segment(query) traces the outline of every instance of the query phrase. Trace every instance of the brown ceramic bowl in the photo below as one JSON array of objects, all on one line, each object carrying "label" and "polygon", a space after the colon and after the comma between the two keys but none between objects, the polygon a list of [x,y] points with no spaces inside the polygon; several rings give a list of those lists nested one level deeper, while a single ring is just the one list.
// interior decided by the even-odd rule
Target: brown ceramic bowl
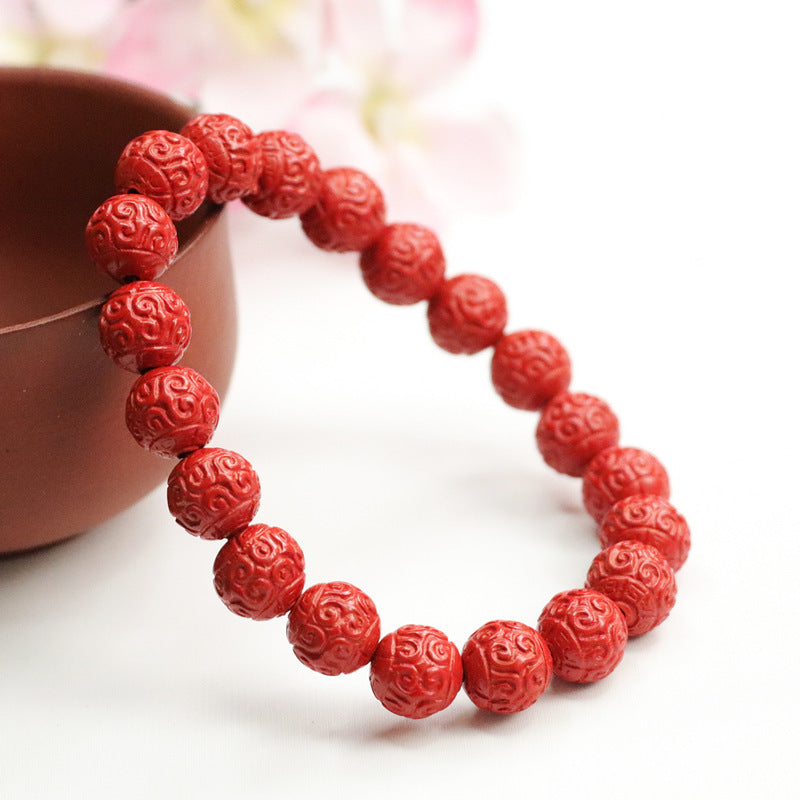
[{"label": "brown ceramic bowl", "polygon": [[[104,355],[97,337],[98,311],[115,282],[98,272],[86,255],[82,231],[92,211],[114,191],[112,176],[116,159],[129,138],[151,129],[178,130],[191,115],[191,110],[149,90],[103,77],[57,70],[0,68],[0,553],[30,549],[78,534],[123,510],[164,480],[174,462],[145,453],[133,442],[124,424],[124,403],[135,376],[114,366]],[[172,269],[162,278],[185,299],[192,311],[194,338],[182,362],[205,374],[223,397],[230,380],[236,341],[236,318],[231,264],[225,222],[220,207],[206,203],[192,218],[177,225],[182,248]]]}]

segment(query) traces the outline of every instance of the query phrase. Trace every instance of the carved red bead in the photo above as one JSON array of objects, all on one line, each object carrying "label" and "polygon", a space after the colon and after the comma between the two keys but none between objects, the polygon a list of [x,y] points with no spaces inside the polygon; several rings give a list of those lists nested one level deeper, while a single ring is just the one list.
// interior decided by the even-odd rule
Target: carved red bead
[{"label": "carved red bead", "polygon": [[305,578],[305,562],[303,552],[295,540],[283,529],[256,523],[231,537],[222,547],[214,562],[214,587],[226,606],[237,615],[257,620],[271,619],[287,613],[296,602],[302,591]]},{"label": "carved red bead", "polygon": [[326,675],[335,675],[352,672],[369,663],[380,638],[380,620],[373,601],[357,587],[345,582],[331,582],[313,585],[302,594],[290,612],[287,625],[287,636],[298,659],[309,668]]},{"label": "carved red bead", "polygon": [[455,698],[462,684],[463,674],[461,659],[457,647],[440,631],[432,627],[416,625],[406,625],[384,637],[380,642],[372,660],[370,682],[373,693],[385,708],[394,713],[407,718],[418,719],[425,718],[449,706]]},{"label": "carved red bead", "polygon": [[219,420],[219,398],[213,387],[197,372],[187,367],[172,366],[158,368],[145,373],[134,383],[127,400],[125,417],[127,426],[133,437],[142,447],[162,457],[180,457],[204,446],[212,437]]},{"label": "carved red bead", "polygon": [[195,451],[179,462],[173,469],[168,480],[167,497],[169,510],[178,524],[191,534],[209,540],[226,538],[239,532],[249,525],[259,507],[261,491],[258,475],[250,463],[238,453],[225,449],[204,447]]},{"label": "carved red bead", "polygon": [[550,651],[538,632],[525,624],[513,621],[494,621],[485,624],[470,636],[462,651],[462,657],[465,691],[475,705],[481,709],[504,714],[516,713],[529,707],[535,702],[548,686],[552,677],[553,667]]},{"label": "carved red bead", "polygon": [[566,681],[584,683],[597,681],[605,677],[614,670],[622,658],[628,637],[625,619],[619,607],[607,596],[591,589],[577,589],[556,594],[545,607],[539,618],[539,630],[552,655],[554,674]]},{"label": "carved red bead", "polygon": [[537,446],[546,463],[558,472],[577,477],[582,476],[589,462],[600,452],[618,444],[620,433],[618,419],[607,403],[596,397],[587,394],[563,392],[551,399],[542,412],[536,431]]},{"label": "carved red bead", "polygon": [[85,241],[90,257],[100,270],[119,282],[123,283],[133,280],[153,280],[165,272],[176,256],[178,249],[178,238],[174,224],[166,212],[157,202],[143,195],[122,194],[113,196],[100,205],[92,215],[85,230]]},{"label": "carved red bead", "polygon": [[654,547],[662,554],[673,569],[677,571],[687,559],[690,546],[690,529],[685,519],[664,497],[657,495],[631,495],[616,502],[604,516],[597,533],[604,548],[623,540],[634,540]]},{"label": "carved red bead", "polygon": [[385,302],[397,305],[406,305],[429,299],[441,285],[445,272],[445,258],[438,239],[431,230],[420,225],[401,223],[387,226],[375,242],[361,253],[360,266],[365,284],[374,295]]},{"label": "carved red bead", "polygon": [[114,184],[120,192],[143,194],[159,203],[173,220],[180,220],[192,215],[205,198],[208,187],[208,169],[202,153],[192,141],[179,134],[162,130],[148,131],[135,138],[126,145],[117,163],[114,176]]},{"label": "carved red bead", "polygon": [[668,499],[670,490],[667,472],[657,459],[650,453],[639,449],[627,447],[611,447],[598,454],[589,463],[583,475],[583,503],[590,515],[599,523],[613,504],[624,497],[640,494],[654,494]]},{"label": "carved red bead", "polygon": [[383,230],[385,223],[385,207],[383,195],[377,185],[364,173],[355,169],[343,167],[326,170],[322,174],[322,183],[316,203],[301,215],[302,228],[307,236],[315,245],[323,250],[341,252],[362,250],[372,243]]},{"label": "carved red bead", "polygon": [[477,275],[465,274],[447,280],[429,302],[427,316],[431,334],[437,345],[454,354],[474,354],[494,344],[501,337],[507,321],[507,309],[504,295],[498,286],[488,279]]}]

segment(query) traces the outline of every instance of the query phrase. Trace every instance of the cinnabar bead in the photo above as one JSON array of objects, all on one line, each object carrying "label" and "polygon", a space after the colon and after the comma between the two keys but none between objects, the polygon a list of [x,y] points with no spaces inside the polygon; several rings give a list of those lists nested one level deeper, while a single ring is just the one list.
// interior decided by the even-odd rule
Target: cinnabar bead
[{"label": "cinnabar bead", "polygon": [[260,482],[257,473],[249,462],[239,454],[228,449],[203,447],[190,454],[174,467],[168,479],[167,496],[169,510],[178,524],[188,532],[202,539],[211,540],[227,538],[237,533],[250,524],[259,506],[261,494]]},{"label": "cinnabar bead", "polygon": [[604,548],[623,540],[634,540],[655,547],[666,559],[673,570],[677,571],[686,561],[691,544],[690,529],[684,517],[661,495],[632,495],[615,502],[602,519],[598,531],[598,535]]},{"label": "cinnabar bead", "polygon": [[200,149],[189,139],[179,134],[163,130],[153,130],[137,136],[125,146],[115,168],[114,181],[118,191],[128,193],[138,193],[150,197],[162,206],[172,220],[180,220],[192,215],[205,199],[208,187],[208,168]]},{"label": "cinnabar bead", "polygon": [[494,344],[502,336],[507,320],[507,310],[504,294],[494,282],[479,275],[465,274],[446,280],[429,302],[427,316],[431,334],[436,344],[448,352],[456,354],[474,354]]},{"label": "cinnabar bead", "polygon": [[600,452],[618,444],[620,432],[617,417],[605,401],[588,394],[563,392],[551,399],[542,412],[536,431],[537,446],[545,462],[556,471],[575,477],[582,476],[589,462]]},{"label": "cinnabar bead", "polygon": [[235,614],[257,620],[271,619],[287,613],[296,602],[302,591],[305,578],[305,559],[300,546],[284,529],[257,524],[246,528],[229,539],[220,550],[214,562],[214,586],[223,603]]},{"label": "cinnabar bead", "polygon": [[552,655],[554,674],[566,681],[580,683],[594,682],[602,679],[613,671],[622,659],[628,636],[625,619],[619,607],[606,595],[591,589],[576,589],[556,594],[545,607],[539,618],[539,630]]},{"label": "cinnabar bead", "polygon": [[600,523],[605,515],[614,503],[626,497],[641,494],[653,494],[668,499],[670,490],[667,472],[657,459],[647,451],[629,447],[611,447],[597,454],[589,463],[584,473],[582,490],[584,506],[596,522]]},{"label": "cinnabar bead", "polygon": [[336,581],[314,585],[304,591],[291,610],[287,623],[287,636],[297,658],[309,668],[326,675],[338,675],[352,672],[366,665],[370,661],[380,638],[380,620],[375,606],[370,597],[352,584]]},{"label": "cinnabar bead", "polygon": [[178,366],[156,368],[142,375],[134,384],[127,399],[125,417],[127,427],[138,444],[157,455],[168,458],[183,456],[207,444],[213,435],[219,420],[220,401],[216,391],[207,380],[191,368]]},{"label": "cinnabar bead", "polygon": [[308,208],[301,216],[302,227],[307,237],[318,247],[324,250],[338,252],[361,251],[373,242],[383,230],[385,223],[385,205],[382,193],[376,184],[365,173],[352,168],[343,167],[326,170],[322,174],[322,182],[316,203]]},{"label": "cinnabar bead", "polygon": [[442,632],[432,627],[417,625],[405,625],[384,637],[380,642],[371,662],[370,682],[373,693],[386,709],[398,715],[413,719],[422,719],[442,710],[451,704],[460,689],[463,678],[462,662],[458,649]]},{"label": "cinnabar bead", "polygon": [[420,225],[408,223],[397,223],[385,227],[377,240],[362,252],[360,258],[360,268],[365,284],[372,294],[387,303],[398,305],[408,305],[429,299],[438,289],[444,279],[445,269],[445,258],[438,239],[432,230]]},{"label": "cinnabar bead", "polygon": [[624,540],[608,547],[595,557],[587,574],[586,587],[603,593],[618,605],[626,621],[629,637],[641,635],[648,632],[665,620],[675,603],[677,587],[674,573],[666,559],[656,548],[638,541]]},{"label": "cinnabar bead", "polygon": [[165,272],[176,256],[179,244],[176,229],[168,214],[155,200],[140,194],[120,194],[112,197],[101,204],[92,215],[85,230],[85,240],[89,256],[98,268],[120,283],[125,283],[134,280],[154,280]]},{"label": "cinnabar bead", "polygon": [[496,713],[509,714],[521,711],[531,706],[540,696],[548,686],[552,677],[553,667],[550,651],[538,632],[527,625],[516,621],[499,620],[486,623],[470,636],[462,651],[465,692],[478,708]]}]

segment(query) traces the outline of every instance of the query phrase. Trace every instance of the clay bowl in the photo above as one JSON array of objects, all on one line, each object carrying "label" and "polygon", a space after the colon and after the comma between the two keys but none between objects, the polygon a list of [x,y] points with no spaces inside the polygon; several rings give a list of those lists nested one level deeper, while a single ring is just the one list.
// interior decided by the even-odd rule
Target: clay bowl
[{"label": "clay bowl", "polygon": [[[103,300],[117,284],[98,272],[85,253],[83,230],[92,211],[115,190],[111,180],[116,159],[127,141],[146,130],[163,128],[177,131],[192,114],[190,109],[152,91],[107,78],[58,70],[0,68],[0,435],[0,553],[30,549],[73,536],[119,513],[164,480],[175,462],[147,454],[133,442],[124,424],[124,403],[135,376],[112,365],[98,344],[97,319]],[[206,203],[192,218],[177,225],[182,248],[173,267],[161,278],[185,299],[192,311],[194,336],[182,362],[202,372],[224,397],[232,370],[236,340],[236,312],[227,230],[221,207]]]}]

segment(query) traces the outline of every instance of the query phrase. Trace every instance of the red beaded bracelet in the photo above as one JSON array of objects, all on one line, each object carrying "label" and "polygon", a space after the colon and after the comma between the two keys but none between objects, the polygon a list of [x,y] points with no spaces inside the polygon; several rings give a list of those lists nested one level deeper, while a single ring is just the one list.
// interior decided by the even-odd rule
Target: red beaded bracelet
[{"label": "red beaded bracelet", "polygon": [[[505,334],[507,315],[504,293],[486,277],[468,274],[445,278],[445,258],[435,233],[417,224],[386,224],[383,193],[367,175],[353,168],[321,169],[314,151],[296,134],[276,130],[255,135],[242,122],[226,115],[200,115],[179,133],[152,130],[132,140],[121,153],[114,176],[118,192],[95,211],[86,228],[87,249],[98,267],[124,285],[112,293],[100,312],[99,329],[104,352],[119,366],[138,374],[125,409],[126,424],[137,443],[160,456],[180,459],[168,477],[168,508],[182,528],[203,539],[226,539],[214,562],[214,587],[225,605],[238,615],[262,621],[288,613],[287,634],[298,660],[324,675],[348,674],[370,663],[370,683],[375,696],[390,711],[409,718],[424,718],[449,706],[462,686],[478,708],[508,715],[531,706],[546,688],[553,674],[568,682],[594,682],[608,675],[620,662],[629,636],[643,635],[664,620],[676,601],[675,571],[685,562],[690,544],[689,526],[670,503],[667,472],[651,453],[619,445],[619,424],[611,408],[597,397],[569,392],[570,360],[562,345],[550,334],[530,329]],[[360,252],[360,268],[368,289],[384,302],[401,305],[427,301],[430,332],[435,342],[448,352],[472,354],[492,346],[491,379],[503,401],[515,408],[541,412],[535,439],[545,461],[557,471],[583,479],[583,504],[597,523],[603,549],[590,565],[585,587],[559,593],[543,608],[537,630],[518,621],[490,621],[471,634],[461,652],[440,630],[408,624],[381,638],[379,616],[372,600],[360,589],[346,582],[320,583],[305,589],[305,560],[298,543],[282,528],[252,523],[260,503],[260,481],[251,464],[236,452],[208,446],[219,420],[219,399],[213,387],[192,368],[177,365],[191,338],[190,310],[169,287],[155,282],[175,257],[179,244],[173,221],[190,216],[208,196],[215,204],[240,199],[257,214],[275,219],[299,215],[306,236],[322,250]]]}]

